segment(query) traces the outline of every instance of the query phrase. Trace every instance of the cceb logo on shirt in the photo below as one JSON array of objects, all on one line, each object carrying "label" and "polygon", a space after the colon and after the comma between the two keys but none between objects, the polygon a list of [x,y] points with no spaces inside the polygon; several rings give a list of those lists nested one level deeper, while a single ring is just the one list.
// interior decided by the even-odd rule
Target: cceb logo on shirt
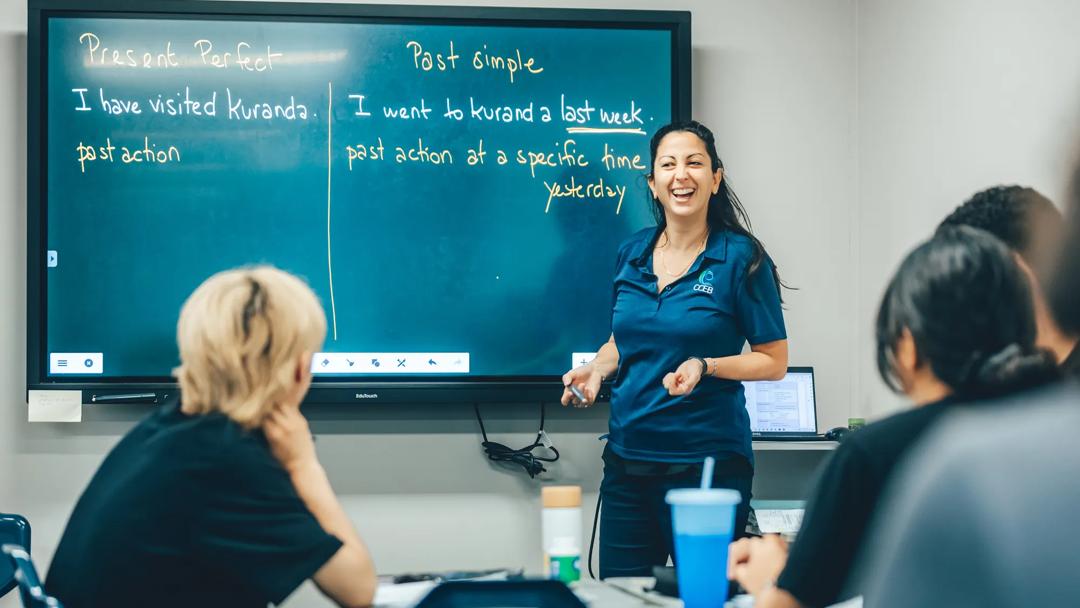
[{"label": "cceb logo on shirt", "polygon": [[693,290],[703,292],[707,294],[712,294],[714,289],[711,283],[714,278],[713,272],[710,270],[704,270],[699,276],[697,282],[693,285]]}]

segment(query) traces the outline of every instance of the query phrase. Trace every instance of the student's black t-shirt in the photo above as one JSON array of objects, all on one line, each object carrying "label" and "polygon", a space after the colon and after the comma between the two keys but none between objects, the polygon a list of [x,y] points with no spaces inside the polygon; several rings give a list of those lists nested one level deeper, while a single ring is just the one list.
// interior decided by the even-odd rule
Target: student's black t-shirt
[{"label": "student's black t-shirt", "polygon": [[789,592],[804,605],[812,607],[826,606],[838,602],[865,531],[889,476],[907,451],[954,400],[948,398],[888,417],[848,435],[825,465],[808,504],[800,530],[790,550],[787,563],[777,582],[778,587]]},{"label": "student's black t-shirt", "polygon": [[1080,380],[1080,344],[1076,344],[1065,360],[1060,364],[1060,369],[1064,377],[1073,379]]},{"label": "student's black t-shirt", "polygon": [[280,602],[321,567],[343,544],[323,529],[302,502],[260,431],[246,431],[222,414],[187,416],[172,404],[150,415],[126,435],[106,458],[77,503],[53,559],[45,589],[70,608],[171,607],[261,607]]}]

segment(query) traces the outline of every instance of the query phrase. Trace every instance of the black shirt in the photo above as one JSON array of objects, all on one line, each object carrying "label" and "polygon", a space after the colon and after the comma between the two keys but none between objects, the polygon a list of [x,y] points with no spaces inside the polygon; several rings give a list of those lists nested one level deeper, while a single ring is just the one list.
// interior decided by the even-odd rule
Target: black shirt
[{"label": "black shirt", "polygon": [[260,607],[280,602],[321,567],[343,544],[323,530],[296,493],[286,472],[274,458],[261,431],[247,431],[220,413],[188,417],[174,404],[152,413],[125,436],[106,458],[75,506],[52,562],[45,589],[70,608],[141,606]]},{"label": "black shirt", "polygon": [[824,466],[807,507],[798,535],[790,550],[787,563],[777,582],[778,587],[789,592],[802,604],[814,607],[825,606],[838,602],[868,524],[889,476],[906,452],[947,408],[955,400],[946,399],[899,413],[869,425],[847,436]]},{"label": "black shirt", "polygon": [[1072,350],[1065,360],[1060,364],[1060,370],[1065,378],[1080,379],[1080,342]]}]

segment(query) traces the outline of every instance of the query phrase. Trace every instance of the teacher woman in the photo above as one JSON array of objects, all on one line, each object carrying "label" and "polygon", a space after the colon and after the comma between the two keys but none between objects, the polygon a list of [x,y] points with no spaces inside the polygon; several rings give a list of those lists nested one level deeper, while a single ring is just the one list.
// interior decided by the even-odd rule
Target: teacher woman
[{"label": "teacher woman", "polygon": [[[604,379],[613,378],[608,442],[603,454],[604,475],[600,493],[603,514],[600,537],[600,577],[651,576],[653,565],[664,565],[673,552],[671,521],[664,494],[671,489],[698,485],[703,458],[711,455],[716,461],[712,486],[737,490],[742,496],[735,523],[736,536],[740,536],[747,522],[753,474],[753,458],[748,415],[741,380],[779,380],[786,372],[788,353],[777,271],[760,241],[751,234],[749,220],[734,192],[728,187],[712,133],[702,124],[693,121],[663,126],[650,140],[651,172],[647,177],[657,224],[634,235],[620,246],[613,290],[612,334],[591,362],[564,374],[563,405],[588,406],[595,400]],[[742,353],[747,342],[751,352]]]}]

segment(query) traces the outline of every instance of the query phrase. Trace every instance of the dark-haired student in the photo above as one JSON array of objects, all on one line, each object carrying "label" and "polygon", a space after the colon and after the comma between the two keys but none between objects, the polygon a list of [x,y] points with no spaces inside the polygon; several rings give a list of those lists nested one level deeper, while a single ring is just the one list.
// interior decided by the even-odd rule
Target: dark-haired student
[{"label": "dark-haired student", "polygon": [[[711,131],[694,121],[661,127],[650,141],[651,171],[647,176],[656,226],[638,232],[620,246],[613,290],[612,335],[591,362],[565,373],[562,404],[589,405],[594,401],[604,378],[613,378],[608,443],[603,453],[604,475],[601,487],[600,577],[651,575],[653,565],[666,565],[673,548],[670,508],[663,502],[668,489],[699,485],[703,458],[716,458],[712,486],[739,490],[743,500],[736,512],[736,531],[746,528],[754,469],[750,429],[741,380],[780,379],[786,372],[788,352],[777,271],[761,242],[751,233],[745,211],[729,184]],[[572,385],[585,399],[573,395]]]},{"label": "dark-haired student", "polygon": [[909,254],[892,279],[881,302],[876,323],[877,365],[884,382],[910,399],[914,408],[878,421],[849,436],[829,460],[812,494],[800,531],[790,550],[777,536],[737,541],[729,551],[729,575],[756,596],[755,608],[825,606],[846,599],[843,590],[868,523],[895,465],[937,419],[964,401],[1006,394],[1050,382],[1060,375],[1051,354],[1035,347],[1035,327],[1028,282],[1005,246],[989,234],[969,227],[946,227]]},{"label": "dark-haired student", "polygon": [[[991,408],[959,412],[942,421],[896,475],[876,522],[856,583],[864,591],[868,606],[887,608],[915,606],[977,606],[985,608],[1024,606],[1074,606],[1080,603],[1080,521],[1075,517],[1080,500],[1080,440],[1080,384],[1066,384],[1016,397]],[[1063,245],[1043,277],[1049,308],[1064,331],[1080,334],[1080,169],[1078,165],[1073,180],[1071,206],[1067,208]]]},{"label": "dark-haired student", "polygon": [[1037,330],[1036,344],[1054,353],[1066,377],[1080,378],[1080,350],[1077,346],[1079,334],[1063,330],[1049,310],[1043,284],[1036,275],[1036,270],[1046,266],[1063,229],[1064,221],[1061,211],[1047,198],[1032,188],[1011,185],[994,187],[978,192],[956,209],[942,222],[941,226],[967,225],[989,232],[1006,244],[1016,255],[1017,262],[1031,283]]}]

